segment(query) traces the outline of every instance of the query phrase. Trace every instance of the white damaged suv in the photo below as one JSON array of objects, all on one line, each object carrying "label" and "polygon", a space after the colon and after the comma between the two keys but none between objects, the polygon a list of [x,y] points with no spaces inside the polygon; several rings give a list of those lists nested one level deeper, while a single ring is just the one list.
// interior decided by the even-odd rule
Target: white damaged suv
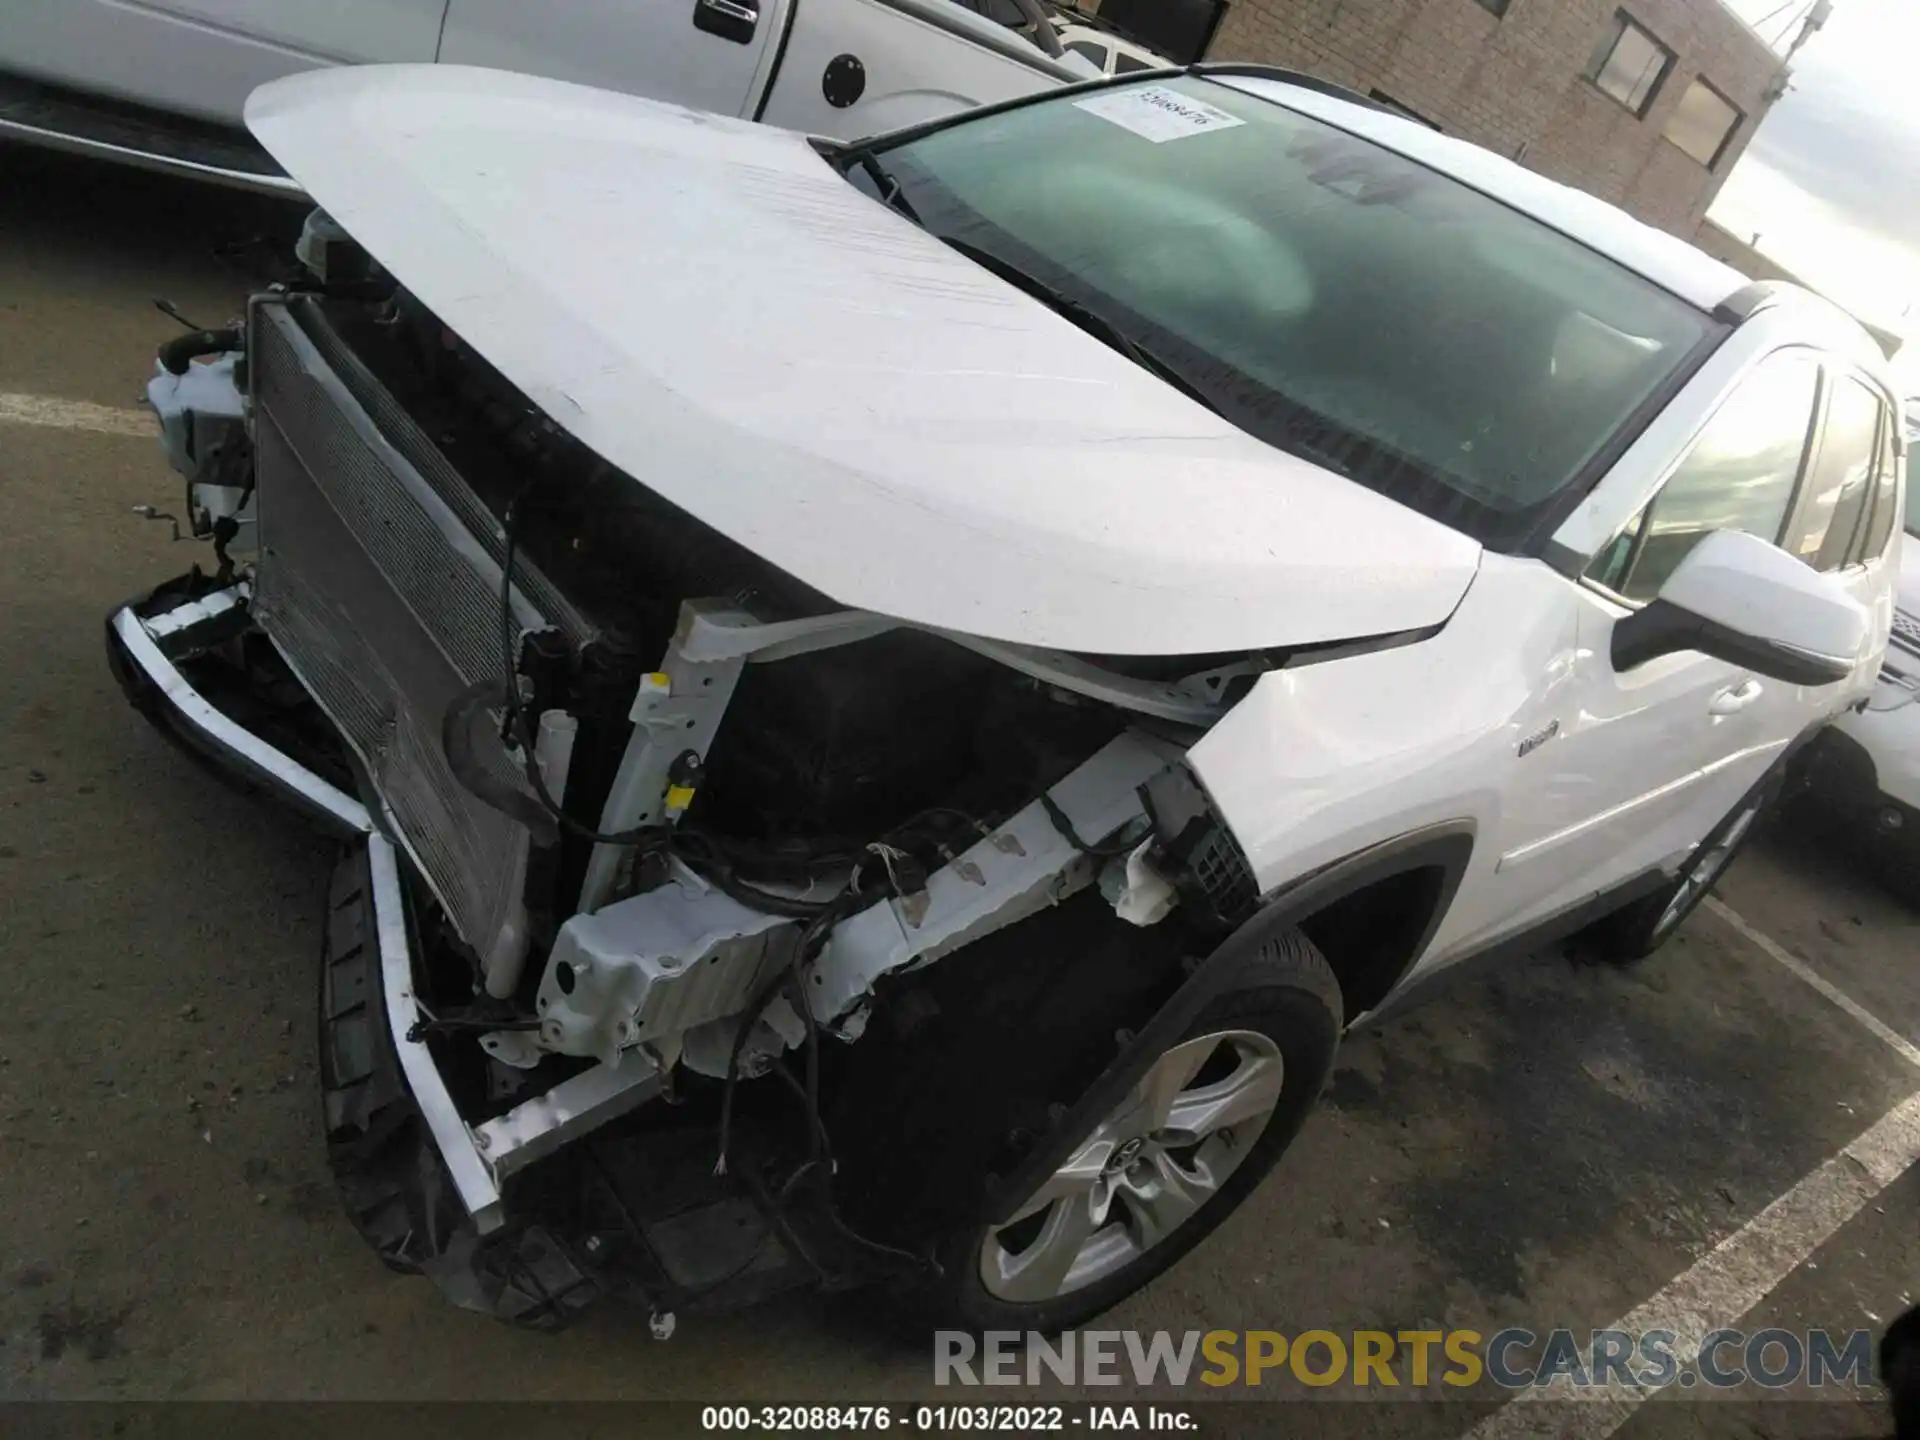
[{"label": "white damaged suv", "polygon": [[1093,84],[848,146],[551,81],[443,67],[317,72],[257,91],[248,124],[315,200],[302,281],[256,297],[243,325],[166,346],[150,393],[215,560],[113,615],[109,651],[130,696],[173,734],[342,832],[321,992],[327,1140],[350,1216],[387,1260],[502,1318],[555,1325],[614,1288],[661,1311],[743,1302],[787,1284],[901,1283],[964,1325],[1043,1330],[1080,1323],[1169,1266],[1247,1196],[1283,1153],[1318,1096],[1342,1033],[1479,957],[1520,954],[1581,928],[1622,956],[1659,946],[1721,873],[1800,742],[1870,695],[1889,633],[1905,449],[1881,355],[1852,319],[1802,290],[1759,285],[1603,204],[1300,75],[1229,66]]}]

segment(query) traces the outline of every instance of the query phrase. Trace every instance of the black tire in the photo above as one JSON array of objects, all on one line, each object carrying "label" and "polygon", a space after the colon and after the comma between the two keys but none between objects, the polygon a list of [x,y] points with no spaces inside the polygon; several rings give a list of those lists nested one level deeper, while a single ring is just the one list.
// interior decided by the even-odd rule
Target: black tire
[{"label": "black tire", "polygon": [[1839,838],[1842,844],[1864,855],[1868,870],[1883,889],[1909,909],[1920,911],[1920,812],[1882,797],[1875,804],[1863,805],[1847,818],[1849,830]]},{"label": "black tire", "polygon": [[1080,1288],[1038,1303],[1013,1303],[989,1292],[981,1277],[981,1255],[993,1229],[983,1223],[951,1238],[941,1249],[941,1275],[925,1297],[937,1323],[974,1330],[1032,1330],[1050,1334],[1078,1326],[1114,1305],[1173,1265],[1230,1215],[1279,1160],[1313,1108],[1328,1077],[1344,1023],[1340,985],[1324,957],[1304,934],[1291,929],[1268,942],[1258,961],[1255,983],[1217,995],[1184,1031],[1179,1043],[1225,1030],[1258,1032],[1272,1041],[1283,1060],[1280,1096],[1260,1134],[1216,1192],[1175,1229],[1120,1269]]},{"label": "black tire", "polygon": [[[1613,963],[1632,963],[1649,957],[1672,937],[1710,892],[1758,827],[1778,804],[1786,784],[1786,770],[1777,764],[1747,793],[1690,854],[1677,877],[1657,891],[1599,920],[1587,931],[1580,948],[1597,959]],[[1694,883],[1699,870],[1710,865],[1714,869],[1703,885]]]},{"label": "black tire", "polygon": [[1908,838],[1904,842],[1883,839],[1874,845],[1871,858],[1874,874],[1885,890],[1910,910],[1920,912],[1920,843]]},{"label": "black tire", "polygon": [[352,846],[337,865],[331,881],[319,987],[319,1063],[328,1161],[347,1217],[388,1269],[412,1274],[460,1220],[447,1195],[438,1158],[406,1087],[391,1043],[377,952],[372,938],[371,887],[364,847]]}]

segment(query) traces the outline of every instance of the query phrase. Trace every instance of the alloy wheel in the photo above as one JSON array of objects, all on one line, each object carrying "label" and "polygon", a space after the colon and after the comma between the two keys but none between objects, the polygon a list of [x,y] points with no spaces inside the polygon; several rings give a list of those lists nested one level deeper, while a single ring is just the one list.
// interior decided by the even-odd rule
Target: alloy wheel
[{"label": "alloy wheel", "polygon": [[1007,1222],[989,1232],[980,1252],[980,1276],[986,1291],[1004,1302],[1037,1303],[1073,1292],[1112,1275],[1170,1237],[1213,1197],[1253,1149],[1281,1097],[1286,1067],[1276,1042],[1260,1031],[1226,1030],[1188,1040],[1164,1052],[1117,1107]]}]

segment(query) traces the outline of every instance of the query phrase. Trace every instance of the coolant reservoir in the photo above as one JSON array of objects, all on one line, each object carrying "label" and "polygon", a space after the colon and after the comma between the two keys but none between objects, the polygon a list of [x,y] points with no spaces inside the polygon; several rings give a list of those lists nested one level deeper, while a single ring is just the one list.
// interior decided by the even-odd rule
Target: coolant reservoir
[{"label": "coolant reservoir", "polygon": [[250,444],[244,425],[244,398],[236,381],[236,369],[242,358],[240,352],[230,352],[186,365],[184,374],[173,375],[157,362],[147,389],[147,398],[160,423],[163,450],[171,467],[188,480],[191,532],[203,538],[211,534],[216,521],[230,517],[238,527],[227,547],[230,554],[245,555],[255,549],[255,516],[250,490],[252,468]]}]

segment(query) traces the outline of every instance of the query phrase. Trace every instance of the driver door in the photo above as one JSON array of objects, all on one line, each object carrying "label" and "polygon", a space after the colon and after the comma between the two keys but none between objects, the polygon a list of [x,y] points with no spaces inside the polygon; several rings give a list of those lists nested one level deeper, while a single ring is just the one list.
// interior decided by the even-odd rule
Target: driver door
[{"label": "driver door", "polygon": [[1738,529],[1779,544],[1788,526],[1807,461],[1821,373],[1817,355],[1798,349],[1774,354],[1756,364],[1705,422],[1656,495],[1596,557],[1576,583],[1578,643],[1557,733],[1518,765],[1504,803],[1499,879],[1515,915],[1543,920],[1650,870],[1672,866],[1733,808],[1804,725],[1807,703],[1800,690],[1695,651],[1667,655],[1622,673],[1610,659],[1613,626],[1646,604],[1698,540],[1715,529]]}]

